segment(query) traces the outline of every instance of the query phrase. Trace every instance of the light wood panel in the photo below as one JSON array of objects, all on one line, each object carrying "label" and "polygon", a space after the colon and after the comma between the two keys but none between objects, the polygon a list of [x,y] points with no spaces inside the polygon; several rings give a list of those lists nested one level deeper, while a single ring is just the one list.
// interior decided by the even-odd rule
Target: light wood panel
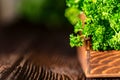
[{"label": "light wood panel", "polygon": [[[88,52],[87,50],[85,51],[86,48],[84,46],[84,49],[80,48],[78,48],[82,50],[78,50],[79,54],[81,55],[79,55],[80,57],[78,58],[82,58],[80,60],[80,62],[82,66],[83,72],[85,73],[86,77],[90,78],[101,77],[120,77],[120,51],[110,50],[112,51],[92,51],[91,49],[90,53],[86,53],[86,51]],[[80,56],[84,54],[88,54],[83,56]],[[87,56],[87,60],[86,58]]]}]

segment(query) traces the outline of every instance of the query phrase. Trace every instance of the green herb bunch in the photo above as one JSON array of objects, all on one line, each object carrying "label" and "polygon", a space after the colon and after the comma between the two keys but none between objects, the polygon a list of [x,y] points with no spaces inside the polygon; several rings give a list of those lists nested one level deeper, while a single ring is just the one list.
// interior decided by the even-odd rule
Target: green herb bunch
[{"label": "green herb bunch", "polygon": [[[83,44],[84,39],[80,37],[83,36],[87,38],[90,36],[91,36],[92,49],[95,50],[120,50],[120,0],[66,0],[66,4],[68,8],[66,9],[65,14],[65,15],[68,19],[74,26],[74,33],[70,35],[70,43],[71,47],[78,46],[82,46]],[[86,15],[87,19],[86,17],[84,28],[82,26],[82,21],[81,21],[78,16],[83,12]],[[82,32],[82,35],[79,34],[79,32]]]}]

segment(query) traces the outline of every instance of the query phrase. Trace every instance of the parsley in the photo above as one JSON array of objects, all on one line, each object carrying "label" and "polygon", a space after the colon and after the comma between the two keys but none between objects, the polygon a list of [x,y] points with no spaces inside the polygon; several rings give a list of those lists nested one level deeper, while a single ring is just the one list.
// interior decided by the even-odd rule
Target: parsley
[{"label": "parsley", "polygon": [[[93,50],[120,50],[120,1],[118,0],[66,0],[66,4],[68,8],[66,9],[65,14],[65,15],[68,19],[74,26],[74,33],[70,35],[70,45],[73,47],[78,46],[82,46],[83,44],[83,40],[80,35],[79,32],[82,32],[82,36],[86,37],[87,39],[90,36],[92,36],[92,41],[91,39],[92,45]],[[82,24],[81,21],[78,16],[79,16],[82,11],[86,16],[87,18],[86,17],[84,28],[82,28]]]}]

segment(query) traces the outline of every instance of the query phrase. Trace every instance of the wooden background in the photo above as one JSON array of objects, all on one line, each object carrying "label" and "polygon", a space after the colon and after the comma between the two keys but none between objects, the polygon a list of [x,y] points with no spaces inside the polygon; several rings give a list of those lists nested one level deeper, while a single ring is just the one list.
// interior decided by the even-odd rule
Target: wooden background
[{"label": "wooden background", "polygon": [[[12,27],[8,27],[2,28],[0,30],[0,72],[0,80],[86,80],[86,79],[82,71],[79,63],[77,58],[76,49],[74,48],[71,49],[69,45],[69,35],[71,32],[71,30],[66,28],[67,29],[61,30],[63,29],[55,30],[50,30],[46,29],[41,26],[37,27],[31,26],[26,24],[24,27],[21,27],[22,25],[16,27],[16,25]],[[105,79],[101,79],[97,78],[99,79],[92,79],[95,80],[103,80]],[[119,78],[115,78],[117,79],[112,79],[115,80],[120,80]],[[110,77],[108,80],[112,80]]]}]

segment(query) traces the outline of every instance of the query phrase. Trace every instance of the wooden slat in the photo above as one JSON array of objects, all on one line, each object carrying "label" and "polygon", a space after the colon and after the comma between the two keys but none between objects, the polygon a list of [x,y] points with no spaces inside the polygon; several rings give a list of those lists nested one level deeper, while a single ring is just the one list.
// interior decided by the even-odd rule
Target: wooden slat
[{"label": "wooden slat", "polygon": [[[86,77],[91,78],[103,77],[101,78],[106,77],[120,77],[120,51],[117,51],[113,50],[111,51],[98,51],[100,52],[96,51],[89,51],[91,52],[86,54],[88,55],[89,53],[90,57],[88,62],[88,59],[87,61],[85,57],[81,56],[82,59],[81,60],[83,61],[81,65],[82,65],[82,68],[86,76]],[[85,54],[87,53],[83,50],[81,54]],[[89,65],[89,66],[84,64],[88,63]],[[89,72],[86,72],[87,69]]]},{"label": "wooden slat", "polygon": [[77,48],[79,61],[80,61],[82,69],[83,69],[83,71],[85,74],[89,73],[89,67],[88,58],[89,60],[88,54],[85,48],[83,47],[85,46]]},{"label": "wooden slat", "polygon": [[[91,74],[95,74],[93,73],[100,74],[114,74],[112,75],[116,74],[120,74],[120,51],[112,51],[106,52],[108,51],[104,52],[101,52],[101,55],[92,57],[90,63],[91,61],[91,65],[89,66],[93,67],[91,69]],[[96,54],[98,53],[94,53],[92,54],[91,52],[91,56],[95,54]],[[98,65],[99,66],[94,66],[94,64]]]}]

